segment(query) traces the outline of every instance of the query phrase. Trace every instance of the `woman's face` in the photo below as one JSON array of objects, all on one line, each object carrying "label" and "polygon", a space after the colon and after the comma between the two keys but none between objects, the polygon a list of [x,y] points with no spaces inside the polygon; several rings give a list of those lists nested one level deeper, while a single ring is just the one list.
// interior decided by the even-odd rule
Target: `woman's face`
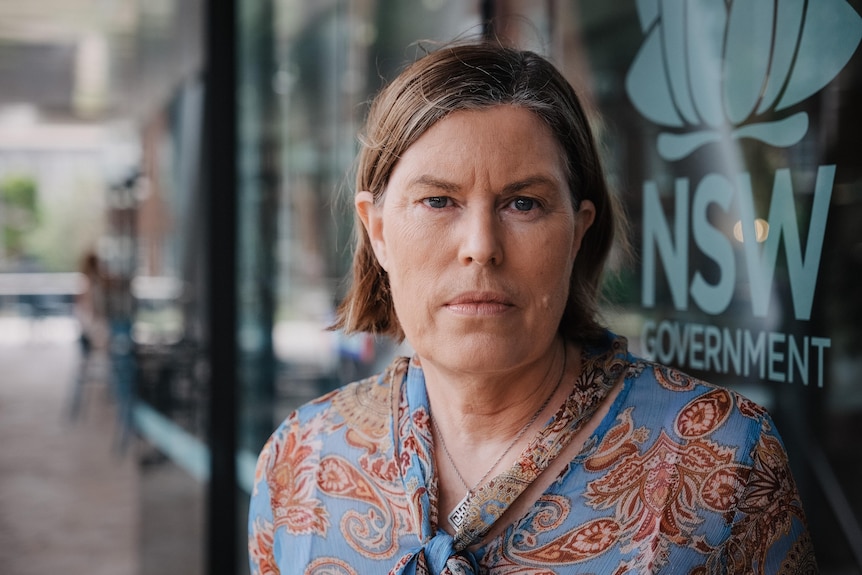
[{"label": "woman's face", "polygon": [[424,361],[462,373],[487,373],[512,369],[539,360],[550,349],[568,298],[570,273],[582,239],[594,216],[594,205],[586,200],[575,213],[565,172],[561,148],[546,125],[529,110],[503,104],[483,111],[456,111],[434,125],[406,150],[395,167],[382,199],[376,205],[370,192],[357,193],[356,205],[380,264],[387,271],[396,313],[409,343]]}]

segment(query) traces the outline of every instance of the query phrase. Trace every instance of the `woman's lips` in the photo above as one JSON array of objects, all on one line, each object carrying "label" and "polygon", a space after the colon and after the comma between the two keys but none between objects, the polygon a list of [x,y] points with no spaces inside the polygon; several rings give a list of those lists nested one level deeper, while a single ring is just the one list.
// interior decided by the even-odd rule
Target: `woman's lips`
[{"label": "woman's lips", "polygon": [[486,292],[471,292],[460,294],[447,302],[444,306],[450,311],[462,315],[485,316],[498,315],[507,312],[513,308],[513,303],[505,296],[501,294]]}]

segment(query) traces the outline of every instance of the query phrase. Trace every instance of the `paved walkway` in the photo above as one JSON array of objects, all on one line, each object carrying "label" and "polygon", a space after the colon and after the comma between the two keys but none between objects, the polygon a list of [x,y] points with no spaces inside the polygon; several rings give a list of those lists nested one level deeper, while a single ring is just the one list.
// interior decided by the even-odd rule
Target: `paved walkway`
[{"label": "paved walkway", "polygon": [[34,326],[21,319],[0,317],[0,570],[5,575],[42,575],[50,573],[69,575],[134,575],[136,571],[138,502],[137,467],[131,452],[121,456],[114,448],[115,434],[114,406],[106,383],[94,378],[84,389],[79,417],[72,421],[69,410],[72,389],[79,362],[75,325],[69,318],[47,318]]}]

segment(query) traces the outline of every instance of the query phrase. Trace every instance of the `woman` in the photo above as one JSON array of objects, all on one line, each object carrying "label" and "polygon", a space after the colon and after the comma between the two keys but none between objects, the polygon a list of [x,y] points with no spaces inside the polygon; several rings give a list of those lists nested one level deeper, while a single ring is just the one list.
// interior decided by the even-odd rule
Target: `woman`
[{"label": "woman", "polygon": [[738,395],[628,354],[625,340],[606,331],[596,320],[598,283],[621,218],[606,184],[584,113],[573,90],[553,66],[535,54],[485,43],[442,48],[413,64],[379,94],[370,110],[358,165],[355,205],[360,222],[352,288],[340,309],[338,326],[349,332],[366,331],[408,340],[415,354],[395,360],[381,376],[351,384],[299,409],[278,428],[261,453],[251,502],[249,546],[253,573],[691,573],[794,572],[815,565],[803,512],[778,434],[765,410]]}]

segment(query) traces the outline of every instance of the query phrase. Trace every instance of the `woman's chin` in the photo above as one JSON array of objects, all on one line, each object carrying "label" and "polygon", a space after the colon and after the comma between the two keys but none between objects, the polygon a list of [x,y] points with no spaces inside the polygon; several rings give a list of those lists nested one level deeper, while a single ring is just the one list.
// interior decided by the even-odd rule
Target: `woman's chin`
[{"label": "woman's chin", "polygon": [[519,344],[511,338],[494,337],[488,334],[477,333],[464,337],[452,338],[430,345],[415,344],[414,348],[425,366],[433,364],[439,369],[467,374],[498,373],[518,368],[530,360],[532,355],[541,355],[540,351],[532,348],[533,346]]}]

